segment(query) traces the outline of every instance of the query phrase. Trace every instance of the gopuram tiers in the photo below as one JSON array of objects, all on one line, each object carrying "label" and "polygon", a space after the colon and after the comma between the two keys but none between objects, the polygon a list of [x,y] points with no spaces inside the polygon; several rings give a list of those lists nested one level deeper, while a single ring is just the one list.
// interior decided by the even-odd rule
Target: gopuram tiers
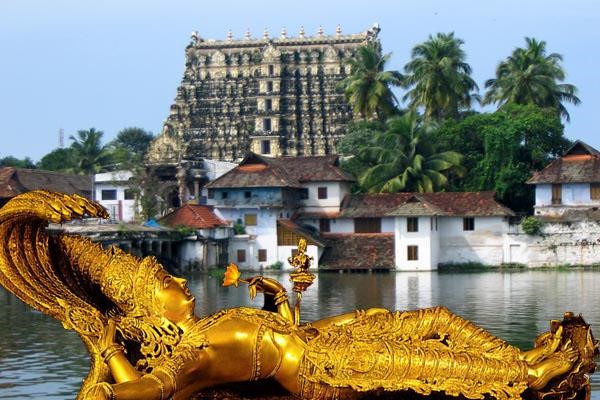
[{"label": "gopuram tiers", "polygon": [[[190,44],[186,48],[186,59],[184,75],[168,117],[164,123],[162,132],[152,144],[147,161],[163,180],[170,178],[179,180],[179,197],[184,199],[185,181],[198,180],[203,171],[202,160],[207,159],[235,162],[241,160],[249,150],[262,155],[281,156],[319,155],[335,153],[336,143],[345,134],[345,126],[353,117],[339,84],[350,72],[349,65],[343,60],[353,56],[357,49],[369,42],[378,40],[379,26],[375,25],[363,33],[344,35],[339,25],[333,35],[328,35],[320,28],[315,36],[306,35],[302,26],[297,36],[288,35],[285,27],[277,38],[270,36],[266,29],[261,38],[253,38],[248,30],[244,38],[235,39],[230,30],[225,40],[205,40],[196,32],[192,33]],[[197,196],[197,184],[192,184],[188,190]]]}]

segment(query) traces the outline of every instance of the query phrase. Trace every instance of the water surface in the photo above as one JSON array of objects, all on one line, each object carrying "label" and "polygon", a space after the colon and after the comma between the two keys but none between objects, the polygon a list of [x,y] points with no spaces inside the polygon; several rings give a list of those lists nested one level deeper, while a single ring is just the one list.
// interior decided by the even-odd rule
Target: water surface
[{"label": "water surface", "polygon": [[[581,312],[600,338],[600,270],[581,270],[465,273],[408,272],[350,274],[320,273],[316,281],[303,297],[302,319],[308,321],[357,309],[383,307],[393,310],[404,310],[444,305],[456,313],[476,323],[496,335],[523,349],[530,348],[536,335],[548,329],[550,319],[561,319],[564,311]],[[0,287],[0,399],[74,399],[89,366],[88,354],[77,335],[64,329],[57,321],[31,309]],[[260,294],[253,302],[249,300],[246,288],[223,288],[219,278],[206,274],[187,275],[190,289],[197,299],[197,313],[204,316],[223,308],[242,306],[262,307]],[[600,400],[600,373],[593,383],[592,399]],[[283,282],[290,288],[287,274],[266,274]]]}]

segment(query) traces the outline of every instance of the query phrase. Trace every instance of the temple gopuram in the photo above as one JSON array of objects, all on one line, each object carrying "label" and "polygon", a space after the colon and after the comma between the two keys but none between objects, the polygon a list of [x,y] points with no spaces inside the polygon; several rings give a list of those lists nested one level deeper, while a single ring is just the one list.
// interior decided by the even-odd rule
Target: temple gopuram
[{"label": "temple gopuram", "polygon": [[185,72],[161,134],[153,141],[146,163],[163,182],[177,182],[179,199],[185,202],[192,198],[199,199],[199,189],[207,179],[203,159],[231,162],[240,161],[249,151],[268,156],[292,156],[334,154],[337,142],[345,134],[345,126],[354,116],[338,84],[351,72],[344,60],[352,56],[360,46],[378,40],[379,26],[375,25],[359,34],[343,34],[339,25],[334,35],[328,35],[320,28],[315,36],[306,35],[302,26],[297,36],[290,36],[284,28],[278,38],[270,37],[266,30],[261,38],[253,38],[248,30],[243,39],[234,39],[230,30],[225,40],[205,40],[196,32],[192,33],[190,44],[186,48]]}]

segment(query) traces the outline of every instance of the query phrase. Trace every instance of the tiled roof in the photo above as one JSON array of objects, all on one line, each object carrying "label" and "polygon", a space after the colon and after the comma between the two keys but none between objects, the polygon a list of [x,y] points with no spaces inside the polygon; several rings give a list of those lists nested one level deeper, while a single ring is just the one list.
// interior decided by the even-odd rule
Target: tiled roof
[{"label": "tiled roof", "polygon": [[394,234],[382,233],[360,234],[354,234],[323,234],[323,238],[327,240],[328,245],[325,249],[319,261],[319,269],[325,270],[354,269],[394,269]]},{"label": "tiled roof", "polygon": [[277,165],[284,170],[294,179],[300,182],[323,181],[346,181],[350,182],[355,180],[352,176],[342,171],[339,167],[339,160],[337,155],[323,155],[321,156],[300,156],[292,157],[288,156],[268,159],[272,164]]},{"label": "tiled roof", "polygon": [[0,198],[8,198],[13,197],[21,193],[34,190],[43,189],[69,194],[78,194],[91,199],[92,194],[93,180],[93,176],[78,175],[40,170],[25,169],[10,167],[0,168]]},{"label": "tiled roof", "polygon": [[278,225],[288,230],[296,233],[301,236],[305,238],[309,244],[313,244],[321,247],[325,247],[325,244],[316,232],[312,232],[304,228],[297,224],[293,221],[288,219],[278,219],[277,222]]},{"label": "tiled roof", "polygon": [[515,215],[511,210],[497,202],[494,197],[494,192],[438,192],[436,193],[409,193],[349,195],[344,199],[340,217],[345,218],[399,216],[424,215],[457,216],[500,216]]},{"label": "tiled roof", "polygon": [[536,172],[527,182],[529,184],[552,183],[600,183],[600,153],[592,147],[581,141],[576,141],[566,153],[560,158],[553,161],[540,171]]},{"label": "tiled roof", "polygon": [[542,170],[535,173],[527,182],[529,184],[552,183],[600,183],[600,155],[596,154],[590,155],[571,155],[562,157],[553,161]]},{"label": "tiled roof", "polygon": [[337,156],[332,155],[324,156],[286,157],[270,158],[251,153],[237,167],[215,180],[207,184],[206,188],[233,188],[256,187],[291,187],[300,188],[304,182],[317,181],[353,181],[353,178],[339,169]]},{"label": "tiled roof", "polygon": [[183,226],[198,229],[207,229],[227,225],[227,223],[219,218],[213,211],[212,207],[203,205],[197,205],[187,204],[176,209],[159,220],[160,223],[171,227]]}]

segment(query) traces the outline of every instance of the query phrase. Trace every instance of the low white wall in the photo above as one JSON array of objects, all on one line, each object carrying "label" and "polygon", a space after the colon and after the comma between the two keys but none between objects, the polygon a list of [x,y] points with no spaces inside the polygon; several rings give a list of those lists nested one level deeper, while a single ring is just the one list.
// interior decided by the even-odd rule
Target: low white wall
[{"label": "low white wall", "polygon": [[184,270],[188,270],[202,267],[204,259],[204,248],[205,244],[199,240],[184,240],[179,244],[178,249],[177,256],[179,263],[180,268]]},{"label": "low white wall", "polygon": [[491,265],[497,265],[507,262],[504,258],[504,240],[503,235],[508,232],[508,222],[502,217],[475,217],[474,226],[474,231],[463,231],[463,217],[438,217],[439,237],[439,263],[455,263],[476,262]]},{"label": "low white wall", "polygon": [[505,255],[508,262],[519,262],[531,267],[567,265],[589,265],[600,264],[600,223],[591,221],[584,222],[558,223],[545,223],[542,228],[542,235],[531,236],[524,233],[510,233],[506,235]]}]

